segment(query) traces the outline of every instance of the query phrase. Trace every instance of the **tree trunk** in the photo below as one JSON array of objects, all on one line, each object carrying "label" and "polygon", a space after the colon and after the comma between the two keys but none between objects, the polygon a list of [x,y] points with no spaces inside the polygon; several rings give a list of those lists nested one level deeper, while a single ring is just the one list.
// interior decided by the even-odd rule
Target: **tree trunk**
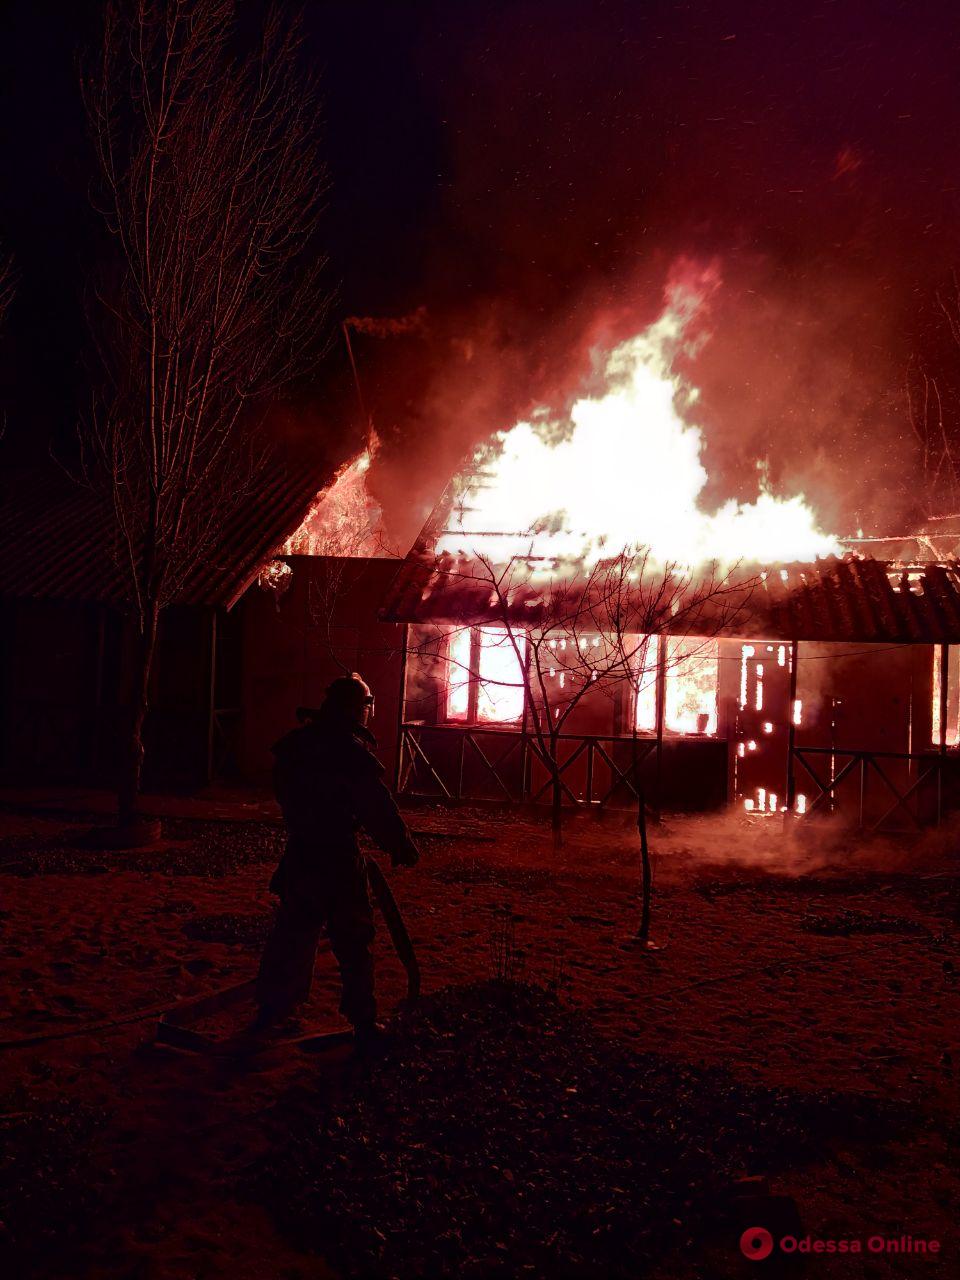
[{"label": "tree trunk", "polygon": [[649,941],[652,879],[647,833],[645,802],[642,792],[638,800],[638,828],[640,839],[641,863],[641,915],[637,939],[645,947]]},{"label": "tree trunk", "polygon": [[149,689],[157,635],[159,611],[156,601],[150,601],[146,609],[143,630],[138,642],[131,703],[129,731],[121,767],[121,774],[118,792],[118,813],[121,826],[133,825],[138,816],[145,749],[143,739],[143,731],[149,704]]},{"label": "tree trunk", "polygon": [[550,757],[552,777],[551,800],[551,826],[553,838],[553,848],[559,850],[562,846],[562,784],[560,774],[560,766],[558,757],[559,741],[555,738],[550,742]]}]

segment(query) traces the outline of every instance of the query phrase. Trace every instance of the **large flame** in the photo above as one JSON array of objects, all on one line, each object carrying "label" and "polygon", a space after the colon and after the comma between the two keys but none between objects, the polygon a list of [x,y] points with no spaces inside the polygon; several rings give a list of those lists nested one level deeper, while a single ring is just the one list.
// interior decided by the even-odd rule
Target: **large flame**
[{"label": "large flame", "polygon": [[383,554],[381,508],[367,489],[366,476],[380,443],[372,431],[369,443],[355,458],[339,470],[333,483],[317,495],[301,525],[280,548],[280,555],[309,555],[351,557],[375,557]]},{"label": "large flame", "polygon": [[713,561],[721,564],[811,561],[821,555],[842,553],[837,540],[821,531],[802,494],[783,499],[770,493],[758,465],[758,496],[753,503],[728,502],[711,515],[698,503],[708,477],[702,462],[703,433],[694,421],[698,392],[674,369],[678,355],[695,355],[696,344],[690,335],[710,284],[702,278],[698,285],[671,285],[663,313],[649,328],[605,354],[601,361],[604,392],[576,399],[568,418],[557,418],[544,408],[494,437],[493,446],[480,453],[437,549],[457,554],[479,554],[500,565],[517,558],[591,563],[637,549],[659,563],[693,567]]}]

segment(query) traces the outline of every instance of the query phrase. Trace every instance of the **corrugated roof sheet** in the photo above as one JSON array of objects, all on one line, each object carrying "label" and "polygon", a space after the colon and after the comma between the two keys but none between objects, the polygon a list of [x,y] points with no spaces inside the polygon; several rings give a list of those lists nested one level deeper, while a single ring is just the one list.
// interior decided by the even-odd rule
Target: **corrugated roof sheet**
[{"label": "corrugated roof sheet", "polygon": [[[960,643],[960,565],[956,560],[909,565],[852,555],[772,568],[739,569],[736,576],[723,581],[718,595],[705,594],[700,603],[657,619],[657,630],[682,634],[722,634],[770,639],[902,643]],[[489,576],[466,560],[431,556],[422,540],[407,558],[383,609],[385,621],[462,623],[496,622],[503,611],[492,596]],[[536,585],[527,583],[516,594],[510,612],[516,622],[535,622],[538,611]],[[652,579],[637,592],[650,600]]]},{"label": "corrugated roof sheet", "polygon": [[[129,595],[119,556],[120,548],[110,515],[96,496],[51,467],[46,472],[18,470],[0,476],[0,597],[88,601],[122,604]],[[177,603],[233,606],[250,584],[263,564],[298,527],[321,488],[330,483],[340,460],[313,456],[308,462],[276,457],[267,466],[253,496],[223,524],[213,552],[194,568],[177,596]]]}]

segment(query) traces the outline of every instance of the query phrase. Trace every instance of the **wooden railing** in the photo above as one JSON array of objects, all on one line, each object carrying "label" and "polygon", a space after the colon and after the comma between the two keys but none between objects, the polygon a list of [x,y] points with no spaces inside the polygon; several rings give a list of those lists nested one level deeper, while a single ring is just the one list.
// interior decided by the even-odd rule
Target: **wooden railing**
[{"label": "wooden railing", "polygon": [[[408,795],[432,796],[452,802],[498,799],[508,802],[549,802],[553,784],[553,766],[538,739],[529,733],[476,726],[403,723],[399,740],[398,792]],[[876,831],[903,817],[917,828],[941,820],[945,809],[944,788],[945,765],[956,758],[952,754],[905,753],[793,745],[794,792],[816,787],[807,805],[806,813],[841,810],[846,817],[855,817],[857,828]],[[655,767],[656,780],[645,788],[652,801],[659,792],[660,773],[656,738],[562,733],[558,738],[558,779],[565,805],[597,808],[632,808],[638,803],[640,770]],[[906,781],[892,776],[894,764],[908,764]],[[878,788],[886,803],[877,804]]]},{"label": "wooden railing", "polygon": [[[530,734],[469,726],[402,724],[399,745],[398,789],[401,794],[435,795],[450,801],[497,798],[514,802],[543,802],[550,797],[554,778],[553,765],[537,738]],[[657,752],[657,739],[600,735],[560,734],[557,739],[560,755],[556,772],[565,802],[577,806],[604,807],[635,807],[639,794],[635,770]],[[471,783],[469,774],[492,787],[495,797],[478,794],[486,789]],[[579,783],[571,775],[578,764]]]},{"label": "wooden railing", "polygon": [[[943,817],[943,766],[950,757],[943,754],[904,753],[820,747],[794,746],[792,753],[794,765],[802,769],[804,777],[812,780],[817,790],[806,812],[829,810],[840,804],[839,789],[855,779],[857,786],[857,828],[876,831],[884,827],[892,818],[906,815],[917,829],[928,824],[931,818],[938,824]],[[867,818],[870,782],[880,785],[883,794],[892,800],[876,818]],[[908,781],[907,785],[899,784],[890,775],[889,762],[908,762]],[[933,815],[925,815],[920,807],[924,784],[935,785]],[[828,762],[831,775],[824,778],[823,767]]]}]

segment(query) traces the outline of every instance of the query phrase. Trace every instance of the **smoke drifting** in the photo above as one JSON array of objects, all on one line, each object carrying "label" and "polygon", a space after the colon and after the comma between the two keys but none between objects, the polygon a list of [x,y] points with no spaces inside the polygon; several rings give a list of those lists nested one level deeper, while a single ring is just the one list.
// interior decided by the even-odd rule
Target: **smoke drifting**
[{"label": "smoke drifting", "polygon": [[[361,406],[339,327],[328,365],[270,418],[275,434],[313,451],[322,444],[335,468],[363,447],[368,409],[384,444],[369,478],[400,543],[411,540],[458,463],[483,439],[545,403],[559,413],[592,367],[590,350],[640,332],[656,316],[673,262],[719,262],[724,285],[712,303],[712,336],[687,374],[701,388],[710,502],[749,497],[761,459],[776,491],[804,491],[831,530],[895,532],[917,515],[916,453],[902,398],[907,367],[933,347],[953,431],[960,419],[960,360],[933,296],[958,259],[956,6],[943,0],[913,7],[898,0],[819,0],[777,7],[766,0],[688,0],[683,5],[631,0],[426,0],[417,6],[369,0],[359,5],[306,5],[304,58],[322,69],[331,193],[319,245],[329,252],[364,394]],[[16,255],[21,281],[0,352],[8,426],[4,440],[46,456],[49,435],[68,441],[88,395],[75,351],[85,334],[83,277],[99,250],[88,198],[90,156],[77,103],[76,50],[94,42],[103,4],[88,0],[52,29],[37,5],[14,5],[4,24],[0,151],[13,180],[0,193],[0,239]],[[244,38],[256,39],[264,5],[241,5]]]},{"label": "smoke drifting", "polygon": [[[761,480],[779,497],[803,493],[815,508],[822,528],[844,535],[862,528],[878,534],[925,515],[915,504],[916,451],[906,420],[895,318],[883,309],[881,291],[873,282],[833,277],[792,279],[757,254],[718,262],[724,278],[711,297],[695,355],[677,361],[688,382],[701,392],[694,419],[704,428],[704,460],[710,479],[701,505],[714,510],[730,499],[755,501]],[[447,481],[478,444],[544,405],[560,417],[575,397],[589,390],[602,353],[644,329],[662,307],[664,286],[677,266],[664,263],[658,290],[622,285],[627,302],[585,284],[569,315],[545,319],[525,314],[516,299],[492,300],[476,311],[429,319],[417,340],[376,356],[380,383],[412,383],[397,414],[393,440],[370,477],[399,541],[409,543]],[[375,422],[390,392],[373,396]]]},{"label": "smoke drifting", "polygon": [[773,878],[824,876],[824,887],[835,881],[850,893],[850,883],[865,875],[938,873],[951,869],[958,836],[958,824],[955,819],[910,840],[884,835],[852,832],[840,817],[818,814],[783,825],[781,818],[746,817],[733,809],[728,814],[673,820],[668,829],[672,867],[661,857],[655,873],[664,882],[697,866],[703,879],[731,870],[738,874],[730,883],[741,886],[740,873],[747,871],[768,873]]},{"label": "smoke drifting", "polygon": [[859,2],[773,9],[768,4],[649,6],[615,2],[590,4],[528,2],[458,9],[457,23],[423,22],[414,55],[423,93],[442,125],[437,164],[437,201],[412,243],[417,281],[396,304],[397,316],[427,308],[418,332],[381,340],[356,336],[357,362],[384,447],[370,479],[398,541],[409,541],[459,462],[483,439],[544,403],[559,411],[591,371],[591,351],[637,332],[656,316],[672,265],[681,257],[718,262],[724,283],[711,304],[710,337],[686,376],[701,389],[710,503],[755,494],[760,460],[775,492],[805,492],[828,529],[885,533],[920,514],[914,504],[916,455],[902,397],[906,368],[917,346],[923,301],[949,266],[958,223],[948,121],[957,121],[950,65],[954,20],[949,8],[925,10],[925,22],[903,6]]},{"label": "smoke drifting", "polygon": [[424,327],[426,319],[426,307],[422,305],[408,315],[397,317],[348,317],[344,322],[345,328],[361,334],[382,338],[392,337],[421,332]]}]

